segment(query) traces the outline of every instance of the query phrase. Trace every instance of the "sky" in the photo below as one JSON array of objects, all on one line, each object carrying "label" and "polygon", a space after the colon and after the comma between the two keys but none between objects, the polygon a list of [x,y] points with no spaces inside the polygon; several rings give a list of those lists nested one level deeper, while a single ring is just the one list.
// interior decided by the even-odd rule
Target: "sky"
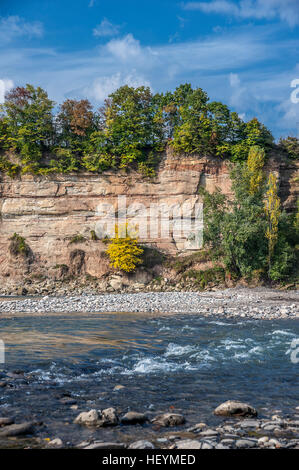
[{"label": "sky", "polygon": [[79,99],[88,98],[95,107],[99,107],[107,96],[119,87],[125,84],[136,87],[142,85],[149,86],[153,92],[163,92],[174,89],[182,83],[191,83],[193,87],[200,87],[208,93],[210,99],[223,102],[246,120],[256,117],[269,127],[275,137],[291,135],[299,137],[299,0],[210,0],[200,1],[146,0],[0,0],[0,102],[4,101],[4,94],[13,87],[28,83],[45,88],[50,98],[59,104],[67,98]]}]

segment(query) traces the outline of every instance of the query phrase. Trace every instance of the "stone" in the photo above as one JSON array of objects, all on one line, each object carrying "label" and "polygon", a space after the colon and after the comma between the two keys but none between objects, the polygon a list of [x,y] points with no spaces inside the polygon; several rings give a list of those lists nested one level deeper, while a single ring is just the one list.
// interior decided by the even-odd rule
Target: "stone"
[{"label": "stone", "polygon": [[21,435],[32,434],[34,431],[34,427],[32,422],[23,422],[25,423],[17,424],[13,424],[5,426],[4,428],[0,430],[0,437],[11,437]]},{"label": "stone", "polygon": [[199,435],[201,437],[214,437],[218,436],[219,432],[209,429],[208,430],[200,432]]},{"label": "stone", "polygon": [[205,450],[212,449],[215,447],[210,443],[208,442],[203,442],[201,448],[202,449],[207,449]]},{"label": "stone", "polygon": [[64,404],[65,405],[75,405],[77,403],[76,400],[70,397],[64,397],[60,399],[60,403]]},{"label": "stone", "polygon": [[267,442],[269,441],[269,437],[268,436],[264,436],[258,439],[258,445],[262,446]]},{"label": "stone", "polygon": [[155,449],[155,447],[150,441],[144,440],[141,440],[134,442],[130,444],[128,448],[131,449],[146,449],[150,450],[151,449]]},{"label": "stone", "polygon": [[122,443],[110,442],[94,442],[94,443],[87,445],[89,446],[84,447],[84,450],[105,449],[125,449],[126,447],[126,445]]},{"label": "stone", "polygon": [[254,418],[258,414],[255,408],[248,404],[237,401],[230,400],[225,402],[220,405],[214,410],[214,414],[220,416],[226,416],[241,417],[254,416]]},{"label": "stone", "polygon": [[215,447],[215,449],[228,449],[231,447],[221,444],[223,443],[218,443]]},{"label": "stone", "polygon": [[152,421],[152,423],[156,425],[163,426],[161,427],[176,426],[181,425],[185,423],[185,419],[183,415],[179,414],[171,413],[166,413],[156,416]]},{"label": "stone", "polygon": [[185,450],[192,449],[200,449],[202,448],[202,444],[198,441],[190,439],[185,439],[187,440],[182,440],[176,443],[176,448],[179,449],[187,449]]},{"label": "stone", "polygon": [[243,449],[244,448],[249,448],[256,447],[257,443],[257,440],[245,439],[238,439],[235,444],[237,448]]},{"label": "stone", "polygon": [[50,447],[62,447],[63,445],[63,443],[61,439],[60,438],[56,438],[52,440],[48,443],[49,448]]},{"label": "stone", "polygon": [[111,426],[117,425],[119,421],[116,412],[114,408],[109,408],[99,412],[93,409],[88,412],[82,412],[75,418],[74,423],[89,426],[96,426],[100,427]]},{"label": "stone", "polygon": [[99,420],[99,415],[97,411],[98,410],[93,409],[88,412],[82,412],[75,418],[74,423],[76,424],[80,424],[90,426],[96,426]]},{"label": "stone", "polygon": [[116,385],[113,390],[114,391],[119,391],[124,389],[126,387],[122,385]]},{"label": "stone", "polygon": [[201,431],[208,426],[204,423],[199,423],[187,429],[187,432],[194,432],[196,433]]},{"label": "stone", "polygon": [[228,446],[228,447],[232,446],[235,442],[235,440],[233,439],[222,439],[220,443],[224,445],[224,446]]},{"label": "stone", "polygon": [[112,278],[109,282],[111,287],[115,290],[121,290],[123,287],[123,282],[121,278],[117,277],[118,278]]},{"label": "stone", "polygon": [[134,411],[129,411],[131,412],[127,412],[121,419],[121,423],[124,424],[128,425],[141,424],[146,423],[144,422],[148,421],[148,417],[145,414],[136,412]]},{"label": "stone", "polygon": [[259,421],[255,420],[245,420],[240,423],[241,428],[254,428],[254,429],[259,427]]},{"label": "stone", "polygon": [[102,411],[101,416],[100,422],[100,426],[113,426],[117,425],[119,421],[118,417],[114,408],[107,408]]},{"label": "stone", "polygon": [[12,418],[6,417],[0,417],[0,427],[9,425],[14,423],[14,420]]}]

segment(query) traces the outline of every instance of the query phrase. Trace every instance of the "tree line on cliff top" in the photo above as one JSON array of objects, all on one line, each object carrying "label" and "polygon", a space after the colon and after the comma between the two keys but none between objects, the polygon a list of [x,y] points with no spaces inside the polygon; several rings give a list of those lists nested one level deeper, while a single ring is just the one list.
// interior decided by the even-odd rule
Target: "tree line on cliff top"
[{"label": "tree line on cliff top", "polygon": [[[246,161],[250,146],[258,145],[267,151],[273,147],[273,137],[268,129],[255,118],[247,122],[243,121],[236,112],[231,112],[228,107],[220,102],[210,102],[206,92],[199,88],[193,89],[189,83],[181,85],[171,92],[153,94],[148,87],[133,88],[126,85],[121,87],[108,97],[101,108],[93,110],[91,103],[86,99],[79,100],[67,99],[56,109],[56,105],[42,88],[27,84],[25,87],[16,87],[6,94],[5,101],[0,110],[0,170],[13,176],[19,173],[29,173],[46,174],[50,172],[67,172],[85,170],[98,173],[111,168],[135,168],[147,176],[154,176],[156,167],[167,144],[176,153],[198,154],[202,156],[214,156],[235,161]],[[298,139],[293,138],[284,141],[284,147],[289,156],[298,158]]]}]

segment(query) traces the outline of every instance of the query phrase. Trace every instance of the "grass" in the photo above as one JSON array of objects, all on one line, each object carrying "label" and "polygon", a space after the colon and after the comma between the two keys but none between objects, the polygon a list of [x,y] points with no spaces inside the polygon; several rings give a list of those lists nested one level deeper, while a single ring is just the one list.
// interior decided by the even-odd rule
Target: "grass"
[{"label": "grass", "polygon": [[209,252],[205,250],[201,250],[186,256],[177,256],[176,258],[168,260],[165,263],[165,267],[172,269],[178,274],[183,273],[190,268],[196,263],[201,263],[205,262],[210,261],[210,256]]},{"label": "grass", "polygon": [[72,244],[83,243],[87,240],[86,239],[83,235],[79,234],[76,234],[72,236],[69,239],[69,245]]},{"label": "grass", "polygon": [[198,270],[192,269],[188,270],[183,274],[182,278],[185,280],[192,280],[202,288],[205,288],[208,284],[212,282],[217,284],[225,281],[225,272],[224,268],[220,267],[214,267],[206,270]]}]

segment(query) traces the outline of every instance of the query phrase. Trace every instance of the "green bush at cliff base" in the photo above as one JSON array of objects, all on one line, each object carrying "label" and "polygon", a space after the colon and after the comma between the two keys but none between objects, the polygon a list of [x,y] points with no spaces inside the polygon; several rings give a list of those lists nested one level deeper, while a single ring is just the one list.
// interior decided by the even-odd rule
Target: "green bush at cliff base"
[{"label": "green bush at cliff base", "polygon": [[182,276],[184,280],[193,280],[197,284],[198,284],[200,288],[204,289],[210,283],[217,284],[225,281],[225,272],[224,268],[216,266],[205,270],[199,270],[191,269],[186,271]]}]

